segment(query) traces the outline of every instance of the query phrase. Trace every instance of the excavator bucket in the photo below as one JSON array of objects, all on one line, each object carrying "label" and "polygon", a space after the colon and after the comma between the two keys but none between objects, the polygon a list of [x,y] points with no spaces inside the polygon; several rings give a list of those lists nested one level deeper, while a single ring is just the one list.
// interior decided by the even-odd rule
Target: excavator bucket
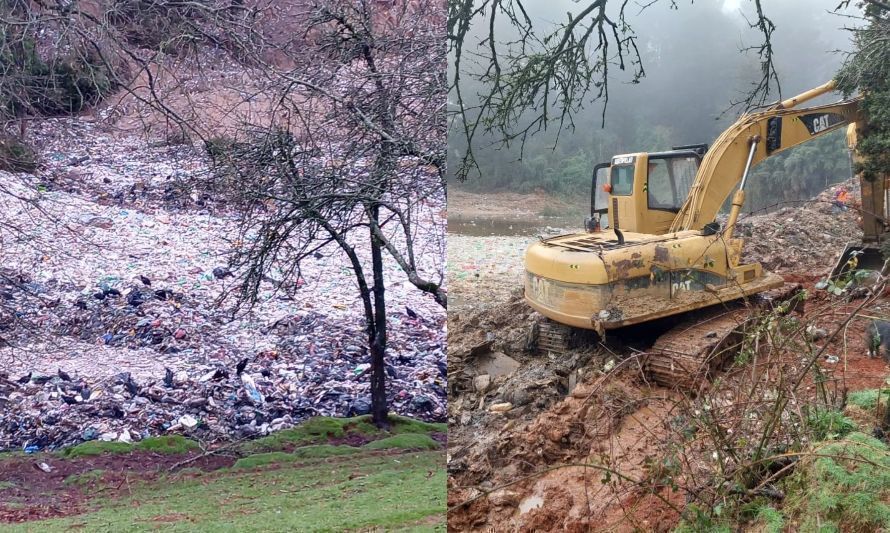
[{"label": "excavator bucket", "polygon": [[857,243],[848,243],[833,269],[831,273],[831,279],[836,279],[850,273],[855,270],[870,270],[879,271],[882,269],[884,261],[883,253],[878,248]]}]

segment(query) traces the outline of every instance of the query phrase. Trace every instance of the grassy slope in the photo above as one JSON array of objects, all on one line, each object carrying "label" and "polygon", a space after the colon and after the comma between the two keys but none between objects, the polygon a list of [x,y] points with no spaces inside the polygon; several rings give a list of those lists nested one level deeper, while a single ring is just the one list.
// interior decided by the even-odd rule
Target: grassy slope
[{"label": "grassy slope", "polygon": [[[70,483],[89,485],[87,494],[96,497],[89,502],[90,512],[65,518],[30,522],[20,525],[2,525],[1,531],[67,531],[79,529],[94,532],[140,531],[162,529],[172,531],[333,531],[381,528],[388,530],[444,531],[446,498],[445,457],[441,448],[431,449],[429,434],[444,429],[443,425],[429,425],[404,419],[397,421],[390,436],[364,424],[364,419],[314,419],[302,426],[250,443],[245,452],[267,450],[244,458],[232,468],[205,473],[191,471],[167,475],[151,481],[132,481],[128,489],[104,486],[93,471],[73,478]],[[362,432],[379,439],[369,444],[389,441],[390,445],[353,447],[318,444],[324,437]],[[282,446],[299,446],[292,452],[280,451]]]},{"label": "grassy slope", "polygon": [[366,453],[333,462],[320,460],[282,465],[278,468],[247,472],[235,471],[216,472],[185,478],[172,477],[131,487],[132,494],[117,500],[94,501],[94,512],[65,518],[4,527],[3,531],[69,531],[76,528],[97,532],[153,530],[161,526],[168,531],[335,531],[376,527],[391,529],[444,530],[445,482],[444,457],[440,451],[391,455],[374,455]]}]

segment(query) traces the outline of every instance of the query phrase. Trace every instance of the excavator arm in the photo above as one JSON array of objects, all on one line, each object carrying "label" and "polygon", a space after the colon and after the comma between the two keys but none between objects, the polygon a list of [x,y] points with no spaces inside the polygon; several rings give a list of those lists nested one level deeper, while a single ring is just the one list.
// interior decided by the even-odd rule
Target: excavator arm
[{"label": "excavator arm", "polygon": [[687,198],[671,225],[670,231],[699,230],[714,220],[729,195],[740,183],[746,170],[771,156],[847,125],[861,120],[859,97],[833,104],[796,109],[797,105],[833,90],[835,85],[833,81],[784,101],[766,110],[744,115],[718,138],[703,159]]}]

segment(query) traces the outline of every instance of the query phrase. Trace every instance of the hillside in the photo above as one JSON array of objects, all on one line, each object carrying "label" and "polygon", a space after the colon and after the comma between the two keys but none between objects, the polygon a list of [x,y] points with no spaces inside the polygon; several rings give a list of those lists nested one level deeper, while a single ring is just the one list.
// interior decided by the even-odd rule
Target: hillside
[{"label": "hillside", "polygon": [[[833,296],[815,287],[833,266],[844,246],[860,234],[855,206],[858,192],[850,181],[830,189],[802,205],[742,219],[746,259],[761,261],[791,282],[801,283],[807,295],[802,315],[782,318],[769,312],[754,313],[755,327],[770,332],[733,357],[707,388],[696,393],[655,385],[641,372],[655,337],[676,325],[676,321],[617,330],[602,343],[582,344],[566,353],[546,355],[529,347],[535,325],[543,319],[521,300],[521,250],[535,237],[507,236],[449,238],[449,259],[455,281],[467,292],[460,309],[449,316],[449,527],[461,530],[561,528],[580,531],[607,527],[618,531],[731,528],[754,532],[777,522],[793,530],[815,518],[849,528],[859,518],[886,526],[879,492],[869,492],[870,518],[862,518],[843,506],[822,512],[795,486],[808,476],[808,466],[792,470],[798,459],[855,431],[882,435],[875,411],[881,402],[863,403],[862,398],[876,397],[890,375],[890,360],[869,357],[865,330],[873,317],[887,317],[890,306],[883,294]],[[767,445],[771,473],[787,465],[780,476],[766,478],[746,462],[758,441]],[[765,492],[733,497],[732,483],[743,483],[743,475],[756,476]],[[852,199],[845,209],[832,204],[839,186],[848,188]],[[708,523],[709,512],[720,501],[726,502],[722,521]],[[772,412],[782,413],[774,431],[764,427]],[[518,263],[520,270],[498,268],[507,259]],[[888,455],[878,450],[875,460],[885,465]],[[698,523],[693,520],[695,505],[704,510]],[[790,462],[772,455],[795,452]]]},{"label": "hillside", "polygon": [[[119,497],[132,506],[150,498],[169,480],[158,469],[169,469],[174,478],[157,509],[202,486],[214,485],[215,499],[171,512],[128,517],[149,527],[170,522],[181,529],[199,514],[207,529],[216,527],[231,492],[243,489],[252,503],[231,521],[252,527],[251,514],[276,527],[291,527],[307,516],[276,517],[284,506],[314,505],[310,522],[320,528],[390,526],[438,528],[444,491],[416,497],[412,508],[400,514],[403,494],[435,483],[442,454],[436,441],[386,434],[387,419],[394,433],[401,423],[378,413],[441,424],[446,415],[445,290],[440,274],[444,267],[445,197],[438,166],[444,143],[435,78],[414,77],[437,62],[438,41],[444,27],[441,11],[413,2],[365,7],[337,0],[300,0],[265,3],[201,1],[182,5],[97,0],[73,5],[7,5],[0,8],[7,25],[2,41],[6,71],[0,82],[4,128],[0,140],[0,450],[15,455],[0,468],[0,521],[13,522],[77,515],[45,526],[66,531],[83,521],[116,529]],[[287,464],[287,473],[243,475],[225,469],[255,452],[244,443],[280,438],[317,416],[349,421],[373,413],[383,430],[361,423],[374,437],[330,444],[356,447],[354,458],[274,456],[267,462]],[[89,474],[89,461],[57,458],[81,446],[133,454],[96,460],[106,472],[96,493],[84,494],[65,485],[61,474]],[[205,466],[191,450],[177,458],[213,473],[197,482],[144,448],[165,438],[186,439],[212,458]],[[328,468],[337,472],[319,495],[305,501],[285,496]],[[341,522],[327,517],[332,494],[355,498],[357,516]],[[49,463],[54,474],[37,480],[19,475],[36,464]],[[351,32],[367,53],[358,56],[343,32]],[[382,139],[401,143],[399,153],[381,149]],[[444,428],[438,425],[434,437],[444,442]],[[291,445],[269,453],[291,454]],[[46,488],[49,499],[31,487]]]}]

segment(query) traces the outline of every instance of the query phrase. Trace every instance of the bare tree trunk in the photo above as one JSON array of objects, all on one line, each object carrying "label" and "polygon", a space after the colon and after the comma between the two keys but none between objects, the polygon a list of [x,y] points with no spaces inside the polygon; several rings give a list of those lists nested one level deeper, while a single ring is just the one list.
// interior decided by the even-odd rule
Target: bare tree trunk
[{"label": "bare tree trunk", "polygon": [[[372,229],[370,233],[373,277],[374,281],[373,291],[374,301],[374,324],[373,333],[370,339],[371,365],[371,378],[372,418],[375,425],[380,428],[389,428],[386,394],[385,356],[387,339],[387,322],[385,300],[385,288],[383,276],[382,246]],[[373,205],[370,210],[372,228],[379,223],[379,205]]]}]

